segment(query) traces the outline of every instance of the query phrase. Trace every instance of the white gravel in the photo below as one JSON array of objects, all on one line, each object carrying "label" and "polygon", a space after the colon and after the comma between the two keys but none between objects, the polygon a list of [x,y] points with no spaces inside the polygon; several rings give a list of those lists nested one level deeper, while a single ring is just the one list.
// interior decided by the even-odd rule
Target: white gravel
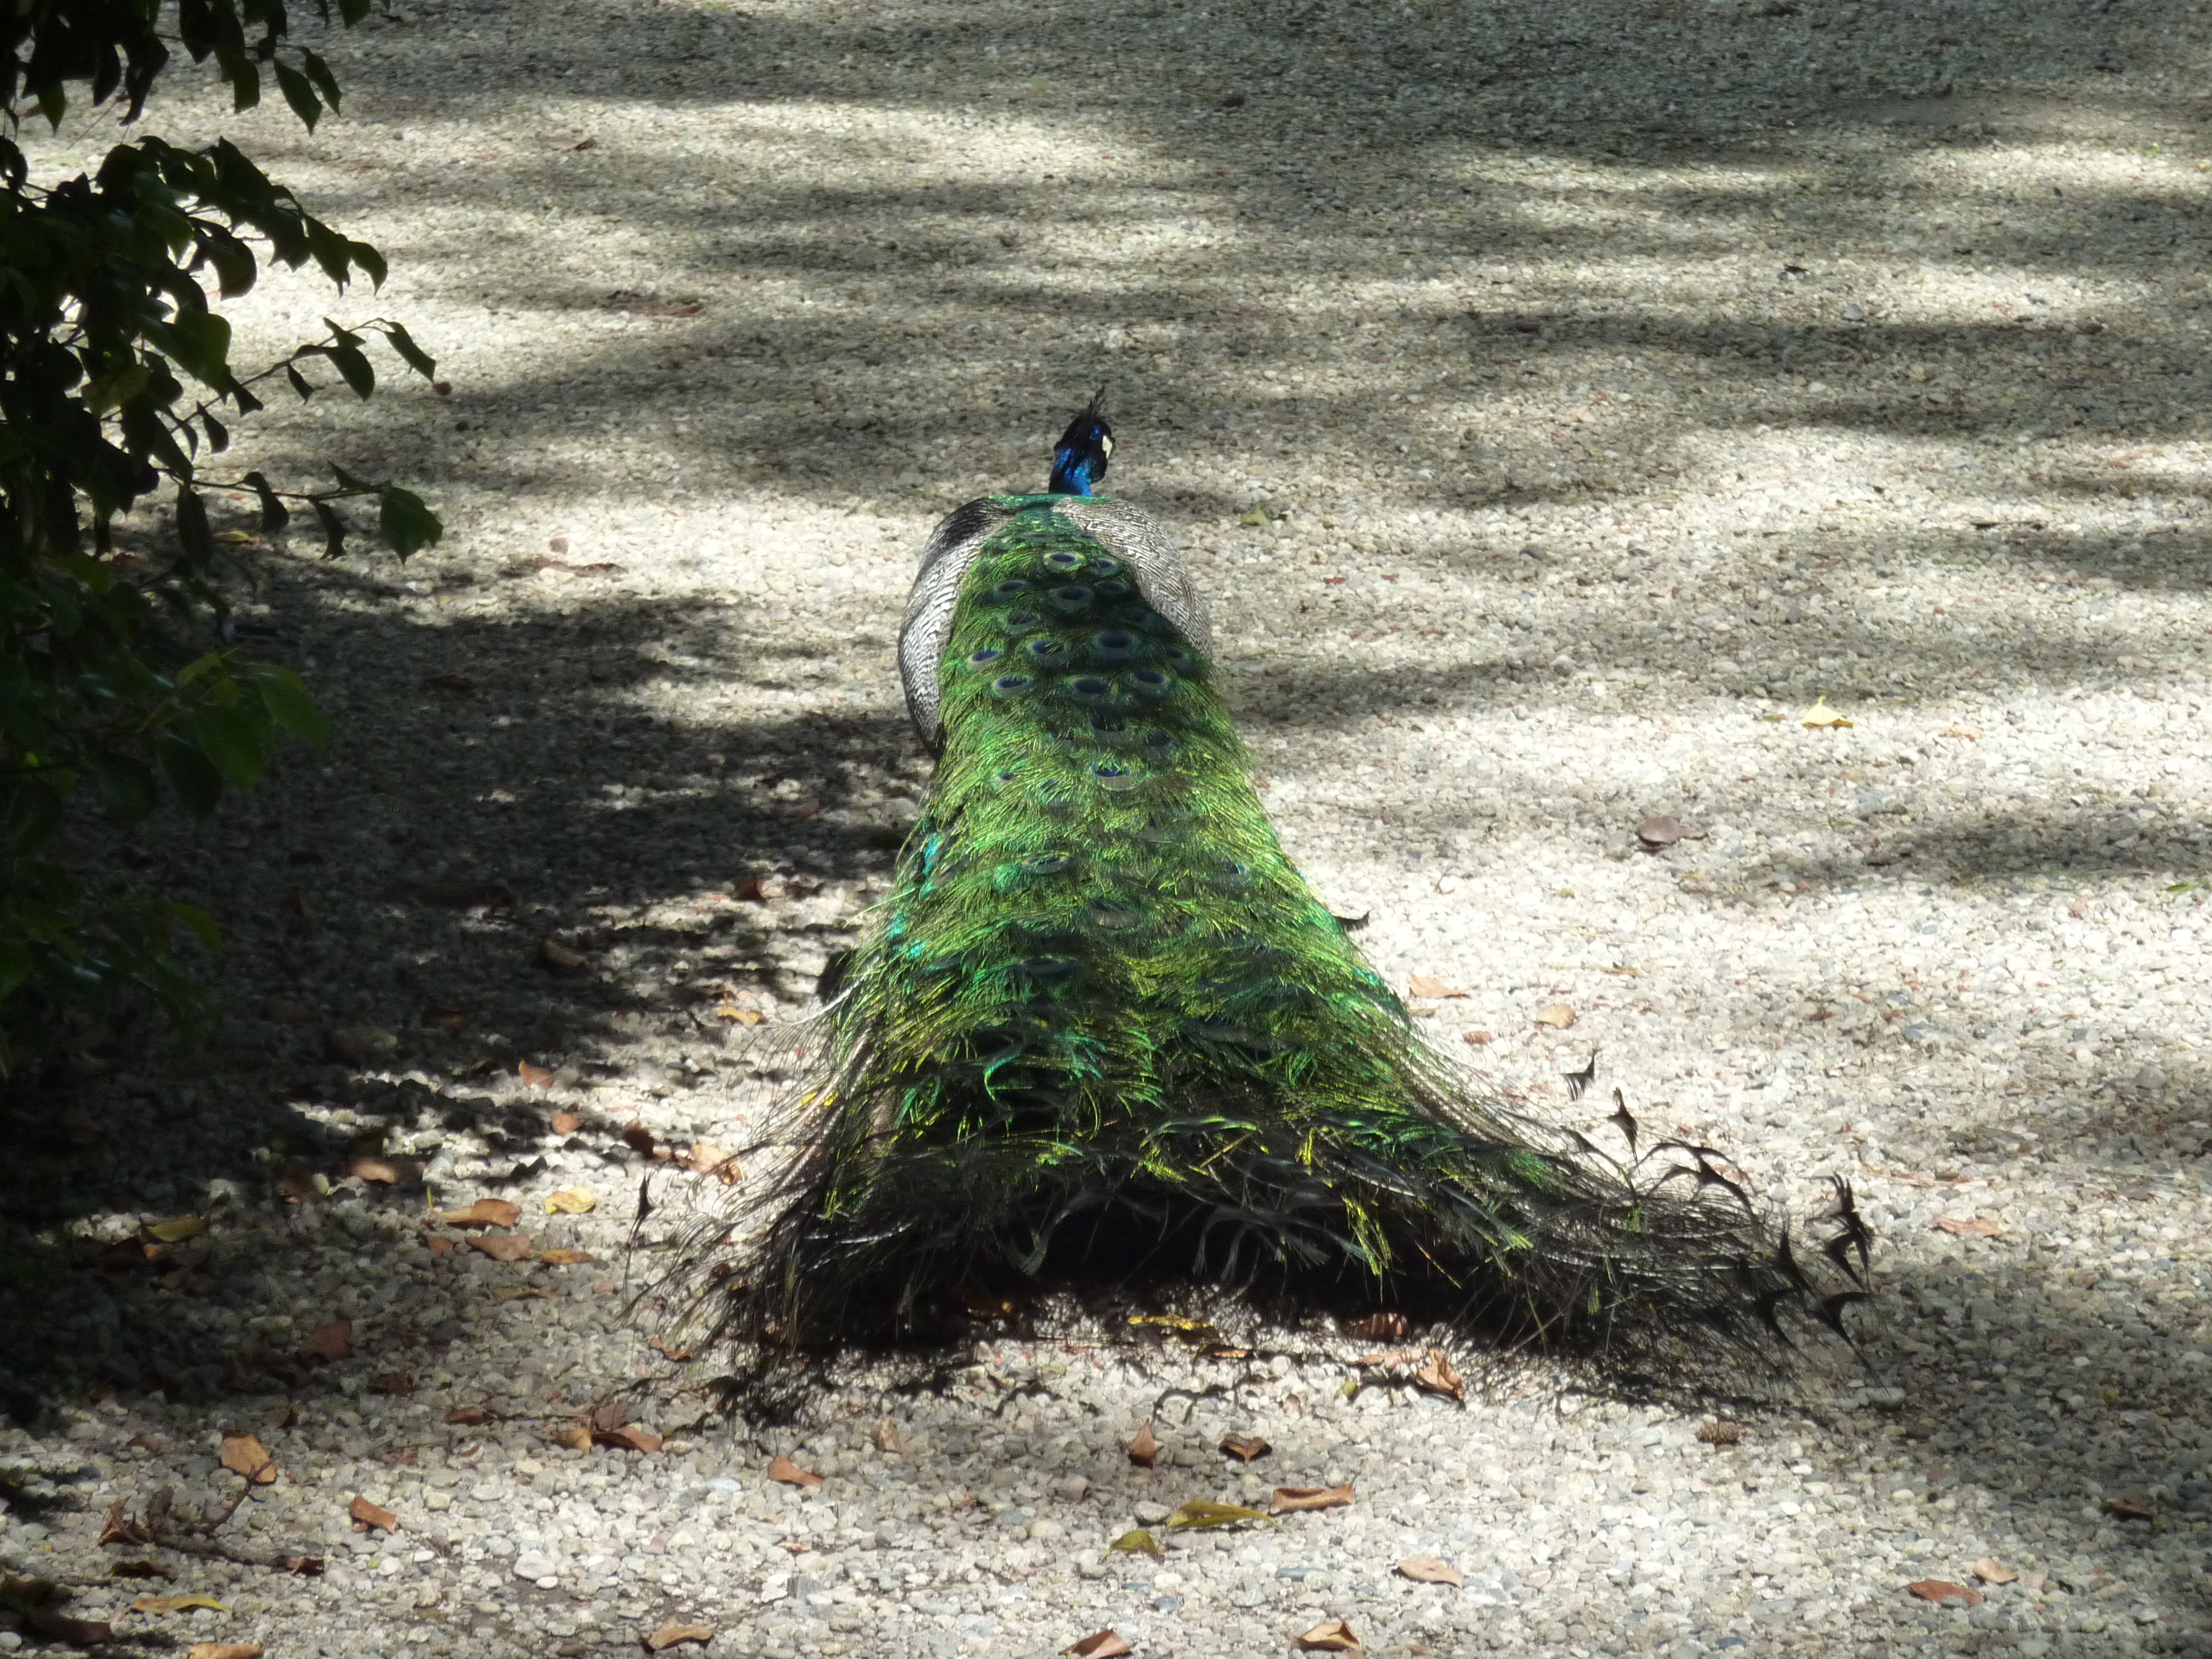
[{"label": "white gravel", "polygon": [[[228,133],[393,266],[381,298],[280,276],[236,312],[246,362],[337,316],[404,318],[452,384],[277,411],[249,425],[237,464],[297,477],[326,456],[420,484],[450,526],[434,556],[313,566],[307,535],[256,549],[248,632],[312,673],[338,744],[152,852],[223,910],[234,1014],[212,1061],[187,1076],[130,1055],[10,1148],[0,1367],[23,1429],[0,1429],[0,1565],[82,1584],[70,1610],[155,1638],[256,1641],[271,1655],[572,1655],[695,1622],[719,1655],[1030,1656],[1111,1626],[1151,1656],[1272,1655],[1338,1615],[1377,1654],[2210,1652],[2205,1058],[2206,855],[2207,19],[2171,5],[1638,3],[1131,5],[457,0],[331,44],[348,103],[315,137],[172,84],[149,124],[174,140]],[[730,1421],[620,1292],[642,1154],[621,1133],[734,1141],[769,1091],[726,1034],[803,1013],[814,974],[883,878],[927,774],[899,716],[891,631],[921,535],[953,501],[1042,477],[1043,445],[1101,379],[1118,418],[1116,484],[1187,538],[1284,837],[1385,972],[1465,989],[1423,1010],[1511,1091],[1574,1119],[1560,1077],[1589,1055],[1649,1120],[1691,1126],[1802,1214],[1844,1173],[1882,1233],[1869,1370],[1737,1404],[1585,1395],[1555,1370],[1461,1354],[1469,1403],[1345,1384],[1361,1346],[1321,1332],[1230,1332],[1259,1357],[1014,1340],[928,1368],[829,1377],[788,1423]],[[330,1555],[319,1580],[173,1556],[174,1583],[107,1583],[101,1516],[171,1485],[186,1510],[237,1486],[215,1462],[224,1427],[256,1429],[282,1470],[216,1536]],[[1101,1561],[1109,1539],[1185,1500],[1351,1480],[1353,1506]],[[495,1194],[522,1205],[521,1231],[598,1264],[497,1263],[422,1216]],[[654,1453],[550,1443],[561,1414],[618,1396],[668,1442]],[[150,1266],[90,1265],[98,1243],[183,1213],[214,1224]],[[344,1177],[349,1149],[425,1158],[434,1193]],[[315,1366],[282,1357],[343,1316],[354,1357]],[[51,174],[112,139],[72,125],[33,155]],[[213,1594],[225,1612],[124,1613],[139,1592]],[[1458,1589],[1392,1576],[1417,1552],[1463,1569]],[[1971,1611],[1909,1596],[1927,1578],[1981,1588]],[[1121,1446],[1149,1418],[1169,1455],[1136,1470]],[[1231,1430],[1276,1444],[1248,1469],[1212,1449]],[[355,1494],[395,1511],[396,1534],[350,1530]],[[765,1479],[779,1452],[825,1477],[803,1492]],[[1692,835],[1655,854],[1634,830],[1661,813]],[[590,958],[566,975],[533,960],[549,935]],[[569,1187],[599,1197],[588,1216],[543,1213]],[[1734,1449],[1695,1437],[1712,1415],[1746,1425]]]}]

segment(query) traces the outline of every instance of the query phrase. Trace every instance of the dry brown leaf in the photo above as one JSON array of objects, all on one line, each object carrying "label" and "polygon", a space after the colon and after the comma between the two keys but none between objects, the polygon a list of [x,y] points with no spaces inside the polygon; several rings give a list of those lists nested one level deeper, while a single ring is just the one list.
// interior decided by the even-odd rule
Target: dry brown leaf
[{"label": "dry brown leaf", "polygon": [[550,1091],[554,1085],[556,1075],[550,1070],[526,1060],[518,1064],[518,1076],[526,1087],[540,1091]]},{"label": "dry brown leaf", "polygon": [[550,1431],[548,1437],[556,1443],[580,1450],[587,1450],[592,1447],[595,1437],[590,1425],[580,1422],[563,1425]]},{"label": "dry brown leaf", "polygon": [[596,1195],[580,1188],[557,1190],[549,1194],[544,1202],[546,1213],[577,1214],[588,1213],[596,1207]]},{"label": "dry brown leaf", "polygon": [[713,1176],[725,1184],[734,1184],[743,1176],[733,1154],[710,1142],[699,1142],[692,1147],[684,1160],[685,1167],[696,1173]]},{"label": "dry brown leaf", "polygon": [[1638,825],[1636,831],[1638,840],[1646,847],[1656,850],[1672,846],[1683,838],[1686,829],[1678,818],[1663,815],[1649,817]]},{"label": "dry brown leaf", "polygon": [[112,1505],[105,1518],[97,1543],[103,1546],[110,1543],[142,1544],[150,1541],[150,1534],[148,1528],[128,1516],[123,1501],[118,1500]]},{"label": "dry brown leaf", "polygon": [[495,1260],[505,1262],[516,1261],[531,1254],[536,1246],[531,1237],[517,1234],[504,1234],[495,1236],[478,1235],[467,1240],[471,1246]]},{"label": "dry brown leaf", "polygon": [[149,1238],[163,1244],[173,1244],[205,1235],[210,1231],[210,1224],[204,1217],[188,1216],[146,1224],[143,1231]]},{"label": "dry brown leaf", "polygon": [[590,1253],[573,1249],[561,1248],[545,1249],[537,1252],[537,1259],[548,1265],[559,1267],[594,1263],[598,1259]]},{"label": "dry brown leaf", "polygon": [[575,1114],[564,1110],[552,1113],[550,1123],[553,1133],[564,1136],[574,1134],[580,1127],[580,1120]]},{"label": "dry brown leaf", "polygon": [[1360,1650],[1362,1644],[1346,1621],[1340,1618],[1328,1620],[1312,1627],[1294,1638],[1294,1645],[1301,1650],[1343,1652]]},{"label": "dry brown leaf", "polygon": [[212,1596],[201,1594],[190,1594],[178,1596],[142,1596],[132,1602],[128,1611],[154,1614],[166,1614],[203,1609],[228,1613],[228,1607]]},{"label": "dry brown leaf", "polygon": [[1970,729],[1954,725],[1938,729],[1936,735],[1945,738],[1978,741],[1978,733]]},{"label": "dry brown leaf", "polygon": [[1409,995],[1431,1000],[1467,999],[1471,994],[1435,978],[1419,974],[1409,975],[1408,987]]},{"label": "dry brown leaf", "polygon": [[688,1360],[693,1357],[695,1351],[688,1346],[670,1345],[663,1338],[654,1337],[649,1340],[648,1346],[670,1360],[679,1363]]},{"label": "dry brown leaf", "polygon": [[471,1023],[472,1016],[466,1009],[430,1004],[421,1010],[422,1023],[433,1028],[456,1034],[465,1029]]},{"label": "dry brown leaf", "polygon": [[651,1129],[640,1120],[634,1120],[621,1131],[623,1142],[641,1155],[649,1157],[654,1154],[657,1145],[656,1138]]},{"label": "dry brown leaf", "polygon": [[321,1577],[325,1570],[325,1560],[323,1557],[302,1554],[295,1554],[276,1559],[273,1563],[276,1569],[290,1575],[302,1577]]},{"label": "dry brown leaf", "polygon": [[1277,1515],[1326,1510],[1347,1505],[1355,1501],[1354,1484],[1348,1483],[1333,1487],[1279,1487],[1273,1491],[1269,1512]]},{"label": "dry brown leaf", "polygon": [[1141,1426],[1127,1447],[1127,1455],[1133,1465],[1148,1468],[1155,1467],[1160,1449],[1159,1444],[1153,1434],[1151,1424],[1147,1422]]},{"label": "dry brown leaf", "polygon": [[605,1400],[593,1408],[589,1416],[591,1426],[596,1431],[606,1431],[619,1428],[633,1420],[633,1415],[627,1403],[619,1398]]},{"label": "dry brown leaf", "polygon": [[508,1200],[495,1199],[480,1199],[461,1210],[440,1214],[434,1218],[446,1224],[459,1227],[513,1227],[520,1220],[520,1208]]},{"label": "dry brown leaf", "polygon": [[349,1514],[362,1529],[377,1528],[388,1534],[396,1532],[399,1528],[397,1516],[362,1496],[356,1495],[349,1507]]},{"label": "dry brown leaf", "polygon": [[2106,1514],[2123,1521],[2150,1522],[2155,1519],[2155,1509],[2150,1499],[2139,1494],[2127,1494],[2106,1499],[2102,1506]]},{"label": "dry brown leaf", "polygon": [[1373,1314],[1362,1318],[1346,1327],[1346,1334],[1364,1340],[1395,1341],[1403,1338],[1411,1331],[1410,1321],[1401,1313],[1390,1311]]},{"label": "dry brown leaf", "polygon": [[1562,1002],[1540,1007],[1533,1017],[1536,1023],[1561,1030],[1568,1029],[1576,1023],[1577,1013],[1572,1006]]},{"label": "dry brown leaf", "polygon": [[402,1178],[399,1168],[389,1161],[380,1158],[363,1157],[349,1160],[343,1167],[343,1175],[373,1184],[395,1184]]},{"label": "dry brown leaf", "polygon": [[1940,1217],[1933,1224],[1936,1229],[1954,1236],[1993,1237],[2002,1237],[2002,1224],[1985,1217],[1977,1216],[1971,1218]]},{"label": "dry brown leaf", "polygon": [[1231,1433],[1222,1437],[1218,1447],[1224,1453],[1247,1462],[1266,1455],[1273,1449],[1269,1443],[1261,1437]]},{"label": "dry brown leaf", "polygon": [[405,1370],[393,1370],[376,1375],[370,1379],[368,1386],[372,1393],[388,1397],[405,1397],[412,1395],[416,1387],[416,1377],[412,1372]]},{"label": "dry brown leaf", "polygon": [[495,1414],[482,1406],[463,1406],[449,1409],[443,1419],[448,1425],[482,1425],[496,1420]]},{"label": "dry brown leaf", "polygon": [[89,1647],[106,1643],[112,1639],[112,1626],[108,1621],[74,1619],[43,1607],[24,1608],[20,1616],[33,1633],[75,1646]]},{"label": "dry brown leaf", "polygon": [[1362,1368],[1374,1367],[1394,1368],[1413,1364],[1425,1358],[1422,1351],[1408,1347],[1378,1352],[1354,1358],[1351,1364]]},{"label": "dry brown leaf", "polygon": [[1081,1638],[1060,1651],[1077,1659],[1119,1659],[1133,1653],[1134,1649],[1127,1640],[1109,1627]]},{"label": "dry brown leaf", "polygon": [[1980,1605],[1984,1598],[1979,1591],[1945,1581],[1929,1579],[1912,1583],[1906,1587],[1911,1594],[1918,1598],[1940,1604],[1948,1601],[1957,1601],[1960,1605],[1970,1607]]},{"label": "dry brown leaf", "polygon": [[1744,1437],[1745,1431],[1741,1425],[1724,1419],[1716,1419],[1701,1424],[1696,1432],[1696,1438],[1704,1443],[1722,1447],[1731,1447],[1739,1444]]},{"label": "dry brown leaf", "polygon": [[889,1455],[903,1454],[905,1448],[894,1420],[886,1416],[871,1432],[871,1442],[878,1451]]},{"label": "dry brown leaf", "polygon": [[540,939],[538,950],[538,958],[542,965],[562,972],[574,972],[586,967],[588,961],[587,956],[550,937]]},{"label": "dry brown leaf", "polygon": [[186,1652],[185,1659],[262,1659],[264,1650],[259,1645],[249,1643],[220,1642],[195,1643]]},{"label": "dry brown leaf", "polygon": [[661,1627],[645,1638],[645,1644],[650,1650],[659,1651],[678,1644],[690,1643],[704,1644],[711,1641],[714,1633],[711,1627],[693,1624],[672,1624]]},{"label": "dry brown leaf", "polygon": [[350,1321],[341,1319],[317,1328],[309,1334],[301,1345],[300,1352],[302,1357],[330,1362],[341,1361],[349,1357],[352,1352]]},{"label": "dry brown leaf", "polygon": [[653,1431],[640,1425],[629,1425],[611,1431],[596,1432],[593,1437],[599,1443],[647,1454],[656,1453],[663,1448],[664,1438]]},{"label": "dry brown leaf", "polygon": [[1462,1040],[1467,1043],[1473,1046],[1487,1046],[1494,1040],[1492,1033],[1485,1029],[1464,1032]]},{"label": "dry brown leaf", "polygon": [[823,1478],[799,1466],[786,1456],[779,1455],[772,1460],[767,1472],[769,1479],[777,1482],[800,1487],[817,1486],[823,1484]]},{"label": "dry brown leaf", "polygon": [[750,1027],[762,1024],[764,1017],[757,1010],[734,1004],[724,1004],[717,1007],[715,1017]]},{"label": "dry brown leaf", "polygon": [[1446,1396],[1462,1402],[1466,1395],[1463,1381],[1441,1348],[1430,1348],[1425,1362],[1411,1377],[1414,1386],[1421,1390]]},{"label": "dry brown leaf", "polygon": [[2015,1582],[2021,1575],[1992,1558],[1984,1558],[1974,1564],[1972,1570],[1974,1575],[1984,1583],[1999,1585]]},{"label": "dry brown leaf", "polygon": [[278,1474],[273,1458],[256,1436],[245,1431],[229,1431],[223,1434],[221,1457],[222,1466],[244,1477],[252,1485],[267,1485],[274,1483]]},{"label": "dry brown leaf", "polygon": [[441,1258],[454,1248],[454,1240],[442,1237],[433,1237],[425,1241],[425,1247],[434,1260]]},{"label": "dry brown leaf", "polygon": [[1464,1584],[1464,1573],[1455,1566],[1435,1557],[1425,1555],[1414,1555],[1401,1559],[1396,1565],[1396,1572],[1414,1582],[1447,1583],[1455,1587]]}]

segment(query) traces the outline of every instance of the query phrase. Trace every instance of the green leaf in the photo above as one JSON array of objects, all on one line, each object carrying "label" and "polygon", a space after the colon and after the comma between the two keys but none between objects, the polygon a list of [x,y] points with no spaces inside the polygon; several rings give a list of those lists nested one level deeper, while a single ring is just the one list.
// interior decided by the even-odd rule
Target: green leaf
[{"label": "green leaf", "polygon": [[234,112],[240,112],[257,106],[260,96],[260,83],[258,69],[252,58],[244,52],[231,48],[222,48],[215,53],[219,74],[233,88]]},{"label": "green leaf", "polygon": [[325,349],[325,353],[352,390],[362,398],[368,398],[374,391],[375,380],[374,367],[364,352],[353,345],[335,345]]},{"label": "green leaf", "polygon": [[287,364],[286,374],[292,388],[303,401],[309,399],[314,395],[315,388],[306,379],[295,365]]},{"label": "green leaf", "polygon": [[1126,1531],[1107,1546],[1107,1553],[1125,1553],[1146,1554],[1156,1560],[1164,1562],[1166,1553],[1148,1530],[1139,1528]]},{"label": "green leaf", "polygon": [[348,284],[351,273],[351,246],[347,240],[325,224],[310,216],[303,216],[307,246],[309,252],[330,280],[342,289]]},{"label": "green leaf", "polygon": [[204,501],[196,491],[181,485],[177,491],[176,521],[179,544],[187,561],[198,564],[212,556],[213,544]]},{"label": "green leaf", "polygon": [[1168,1518],[1166,1524],[1170,1530],[1218,1528],[1256,1522],[1274,1524],[1274,1518],[1264,1511],[1237,1504],[1200,1499],[1186,1502]]},{"label": "green leaf", "polygon": [[442,538],[442,522],[415,493],[397,486],[387,486],[380,491],[379,524],[383,537],[403,560],[426,545],[435,545]]},{"label": "green leaf", "polygon": [[29,978],[34,966],[33,955],[27,944],[20,939],[0,936],[0,1000],[10,995]]},{"label": "green leaf", "polygon": [[273,722],[280,728],[303,738],[319,749],[327,747],[331,733],[327,719],[313,702],[298,673],[276,665],[255,664],[242,668],[240,676],[253,685]]},{"label": "green leaf", "polygon": [[387,276],[387,265],[380,252],[369,243],[355,240],[348,244],[352,258],[370,277],[373,288],[380,289]]},{"label": "green leaf", "polygon": [[325,558],[341,557],[343,552],[346,527],[343,520],[328,501],[316,499],[311,503],[325,534]]},{"label": "green leaf", "polygon": [[289,511],[278,498],[264,474],[258,470],[246,473],[243,481],[256,490],[261,507],[260,530],[265,534],[281,530],[289,522]]},{"label": "green leaf", "polygon": [[349,27],[358,25],[368,17],[371,10],[372,0],[338,0],[338,9],[343,21]]},{"label": "green leaf", "polygon": [[201,705],[186,716],[185,727],[192,741],[228,783],[246,789],[258,783],[265,769],[270,752],[270,726],[260,710],[217,705]]},{"label": "green leaf", "polygon": [[203,410],[200,418],[213,451],[219,453],[228,449],[229,438],[227,428],[210,411]]},{"label": "green leaf", "polygon": [[173,684],[179,690],[185,689],[211,672],[226,665],[227,653],[222,650],[205,653],[191,661],[176,673]]},{"label": "green leaf", "polygon": [[243,240],[222,228],[195,223],[201,256],[217,273],[219,295],[225,298],[240,297],[252,289],[258,277],[258,265],[252,249]]},{"label": "green leaf", "polygon": [[220,930],[212,915],[200,906],[180,901],[164,901],[163,908],[168,915],[182,923],[210,950],[221,949],[222,939]]},{"label": "green leaf", "polygon": [[152,770],[132,757],[110,753],[95,753],[87,756],[84,767],[91,776],[96,797],[103,811],[121,824],[134,825],[150,817],[158,805],[157,785]]},{"label": "green leaf", "polygon": [[155,738],[155,758],[161,770],[182,804],[196,817],[204,817],[212,811],[221,797],[223,779],[209,760],[185,736],[166,729]]},{"label": "green leaf", "polygon": [[404,326],[397,322],[385,321],[380,325],[389,343],[403,361],[422,379],[434,379],[435,360],[419,347]]},{"label": "green leaf", "polygon": [[322,104],[309,77],[301,70],[278,58],[273,66],[279,88],[287,104],[312,134],[322,112]]},{"label": "green leaf", "polygon": [[369,493],[376,489],[377,486],[351,472],[342,465],[331,463],[331,470],[343,489],[351,492]]},{"label": "green leaf", "polygon": [[182,313],[172,319],[158,337],[151,326],[144,331],[171,357],[198,380],[220,393],[227,390],[232,379],[227,359],[233,333],[228,319],[210,311]]},{"label": "green leaf", "polygon": [[342,109],[341,90],[327,64],[319,53],[303,50],[301,57],[302,68],[334,113]]}]

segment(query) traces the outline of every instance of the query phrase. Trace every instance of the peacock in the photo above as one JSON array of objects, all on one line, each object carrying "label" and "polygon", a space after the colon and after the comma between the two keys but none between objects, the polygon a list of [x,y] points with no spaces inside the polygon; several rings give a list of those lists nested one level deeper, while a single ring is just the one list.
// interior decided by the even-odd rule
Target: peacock
[{"label": "peacock", "polygon": [[1838,1328],[1865,1267],[1867,1235],[1838,1182],[1838,1229],[1813,1273],[1707,1147],[1636,1150],[1636,1120],[1620,1106],[1629,1158],[1513,1112],[1417,1036],[1408,1012],[1287,858],[1262,808],[1219,688],[1206,610],[1182,557],[1146,514],[1098,495],[1115,445],[1097,397],[1061,434],[1043,493],[981,496],[951,512],[928,538],[899,635],[898,664],[911,722],[937,761],[931,792],[824,1016],[819,1049],[788,1100],[797,1148],[749,1229],[717,1228],[715,1320],[723,1333],[795,1346],[944,1336],[973,1308],[1050,1287],[1144,1292],[1205,1285],[1307,1306],[1390,1310],[1558,1351],[1626,1356],[1786,1351],[1782,1311],[1800,1306]]}]

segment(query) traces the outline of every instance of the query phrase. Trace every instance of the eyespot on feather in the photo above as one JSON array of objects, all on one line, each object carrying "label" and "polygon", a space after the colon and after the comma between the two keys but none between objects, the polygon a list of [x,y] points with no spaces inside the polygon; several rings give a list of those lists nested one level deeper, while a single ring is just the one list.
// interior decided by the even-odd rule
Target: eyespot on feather
[{"label": "eyespot on feather", "polygon": [[1007,601],[1032,590],[1034,584],[1025,579],[1010,578],[998,583],[988,590],[988,598],[999,601]]},{"label": "eyespot on feather", "polygon": [[1083,568],[1088,562],[1085,556],[1066,550],[1058,550],[1048,555],[1043,562],[1054,570],[1060,572],[1072,572]]},{"label": "eyespot on feather", "polygon": [[1039,613],[1026,610],[1010,612],[1001,619],[1001,627],[1008,635],[1018,635],[1040,625],[1043,619]]},{"label": "eyespot on feather", "polygon": [[1128,583],[1116,577],[1109,577],[1096,582],[1094,590],[1100,598],[1115,601],[1127,597],[1133,591]]},{"label": "eyespot on feather", "polygon": [[1089,562],[1089,568],[1094,576],[1103,578],[1117,576],[1122,568],[1120,561],[1108,555],[1101,554],[1093,556]]},{"label": "eyespot on feather", "polygon": [[973,653],[967,659],[967,665],[972,669],[980,669],[999,661],[1005,653],[999,647],[987,647]]},{"label": "eyespot on feather", "polygon": [[991,689],[994,695],[1003,700],[1010,700],[1026,693],[1036,683],[1030,676],[1021,674],[1008,674],[999,677],[994,683]]},{"label": "eyespot on feather", "polygon": [[1064,654],[1066,647],[1060,641],[1048,637],[1042,637],[1029,641],[1022,649],[1032,660],[1048,661],[1056,659]]},{"label": "eyespot on feather", "polygon": [[1141,647],[1139,640],[1133,635],[1120,629],[1109,629],[1093,635],[1091,643],[1093,653],[1098,661],[1109,665],[1126,662],[1134,656]]},{"label": "eyespot on feather", "polygon": [[1066,689],[1072,696],[1086,704],[1103,705],[1111,702],[1113,689],[1110,680],[1094,675],[1075,677],[1066,682]]},{"label": "eyespot on feather", "polygon": [[1128,682],[1133,690],[1142,696],[1155,697],[1165,696],[1174,684],[1173,677],[1161,671],[1146,668],[1133,671],[1128,677]]},{"label": "eyespot on feather", "polygon": [[1087,585],[1071,583],[1050,590],[1047,596],[1047,601],[1054,609],[1065,614],[1074,614],[1088,607],[1095,598],[1095,590]]},{"label": "eyespot on feather", "polygon": [[1137,788],[1144,781],[1142,775],[1112,763],[1100,761],[1091,768],[1092,777],[1101,788],[1111,792],[1123,792]]}]

